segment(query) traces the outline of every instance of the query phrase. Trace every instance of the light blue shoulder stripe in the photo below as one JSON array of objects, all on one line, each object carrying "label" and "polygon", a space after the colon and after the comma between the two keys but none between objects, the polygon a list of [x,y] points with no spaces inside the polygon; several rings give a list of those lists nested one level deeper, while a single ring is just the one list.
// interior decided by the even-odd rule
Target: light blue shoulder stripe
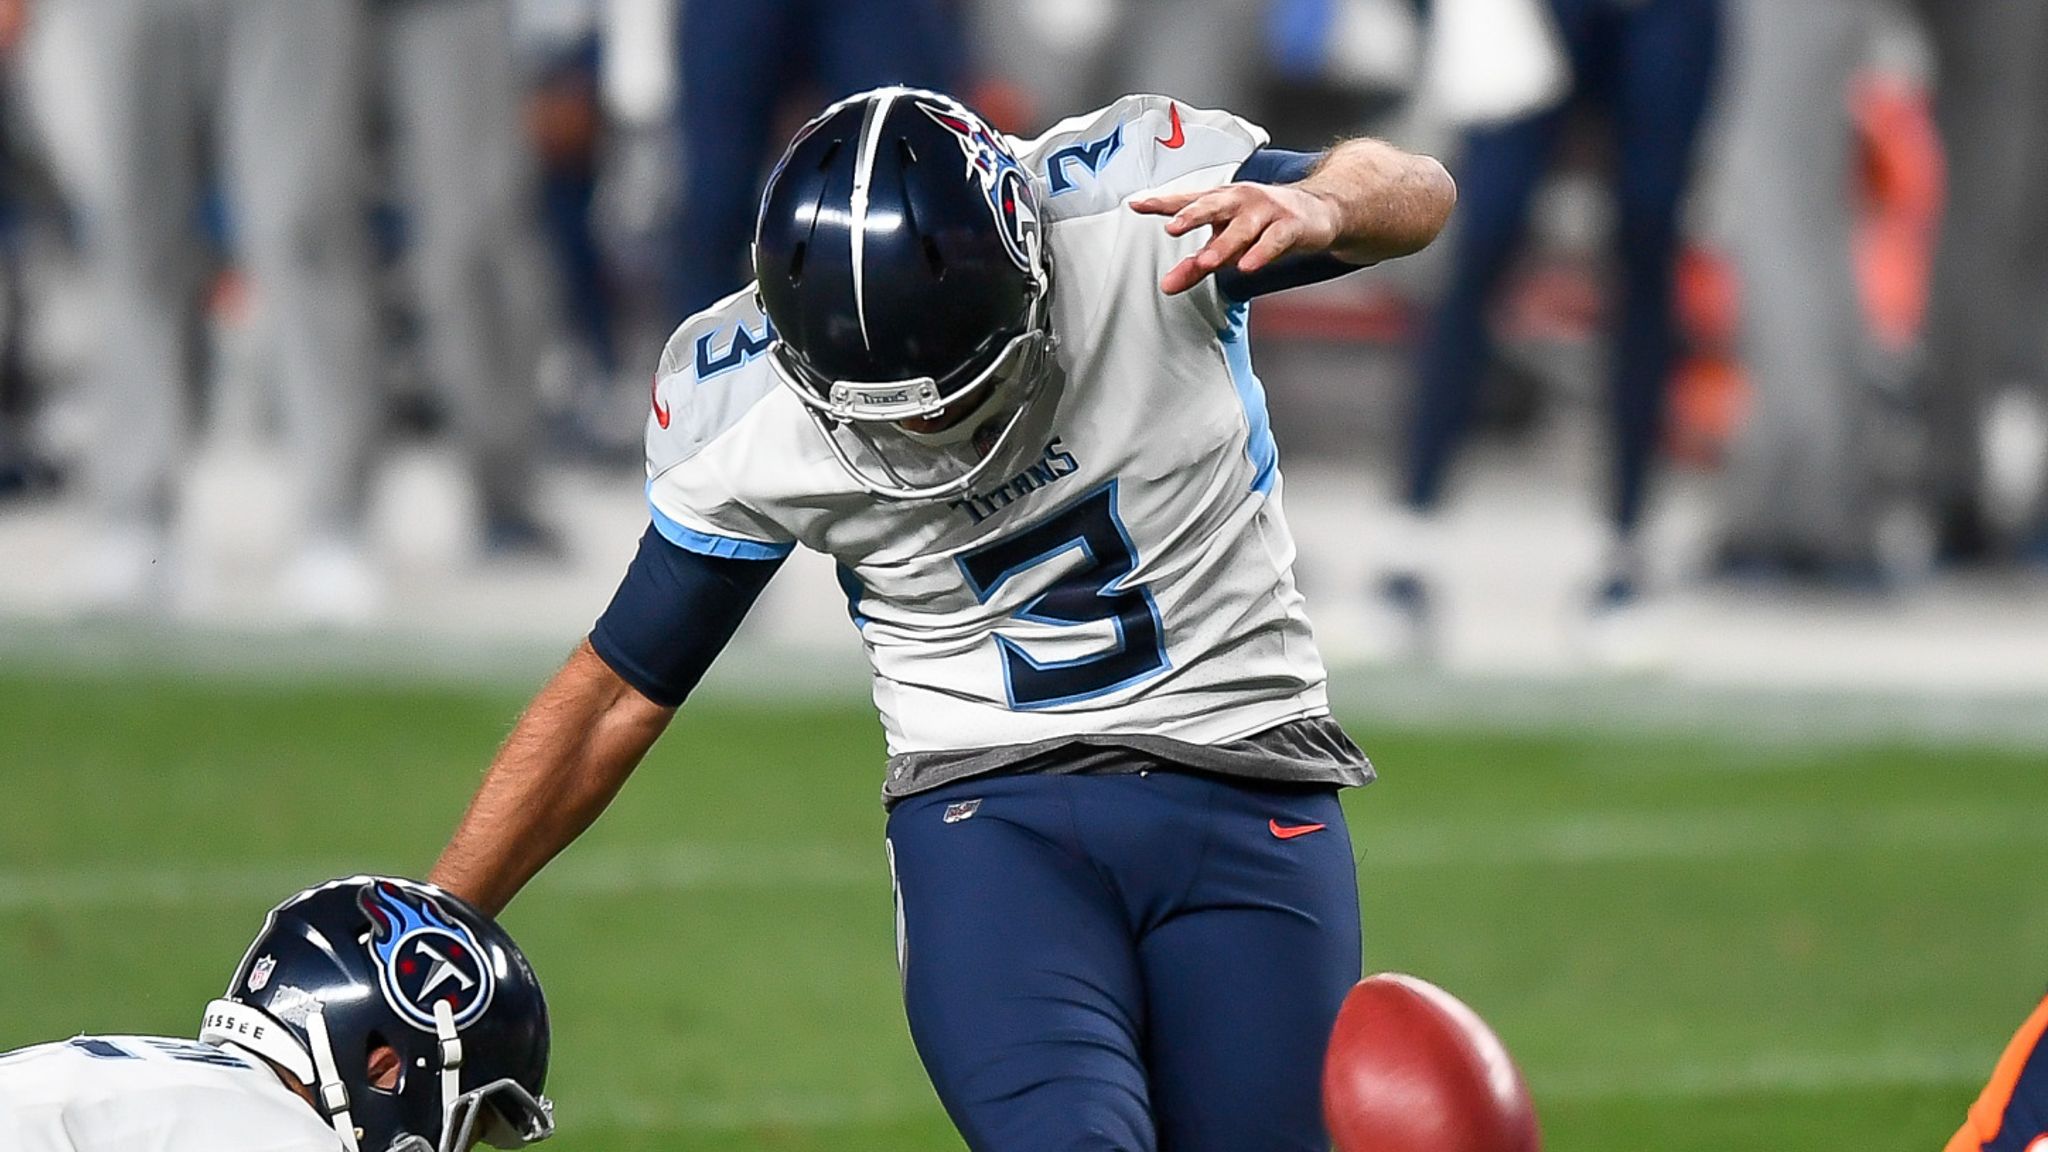
[{"label": "light blue shoulder stripe", "polygon": [[1277,447],[1271,429],[1265,392],[1251,365],[1248,337],[1248,302],[1232,304],[1227,313],[1228,326],[1218,331],[1231,377],[1246,418],[1248,434],[1246,452],[1255,470],[1251,487],[1254,492],[1267,493],[1272,489],[1277,472]]},{"label": "light blue shoulder stripe", "polygon": [[792,554],[794,543],[768,543],[702,532],[679,523],[654,506],[650,499],[649,507],[654,525],[663,537],[676,546],[690,552],[706,556],[750,560],[780,560]]}]

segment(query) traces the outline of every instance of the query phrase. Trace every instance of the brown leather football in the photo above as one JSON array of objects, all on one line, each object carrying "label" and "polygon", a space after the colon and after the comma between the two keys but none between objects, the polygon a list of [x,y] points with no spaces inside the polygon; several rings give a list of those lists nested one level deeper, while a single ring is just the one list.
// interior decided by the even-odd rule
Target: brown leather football
[{"label": "brown leather football", "polygon": [[1383,972],[1358,983],[1346,997],[1329,1044],[1323,1082],[1325,1118],[1338,1152],[1539,1152],[1540,1133],[1534,1108],[1520,1073],[1501,1041],[1473,1010],[1436,985],[1409,975]]}]

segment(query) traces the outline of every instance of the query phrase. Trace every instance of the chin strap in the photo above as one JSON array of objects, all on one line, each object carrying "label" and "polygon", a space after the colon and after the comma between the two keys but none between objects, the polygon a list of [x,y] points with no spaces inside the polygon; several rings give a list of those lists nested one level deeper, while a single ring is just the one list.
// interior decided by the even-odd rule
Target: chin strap
[{"label": "chin strap", "polygon": [[326,1113],[346,1152],[360,1152],[348,1104],[348,1095],[335,1061],[323,1010],[317,1007],[308,1014],[305,1022],[318,1081],[316,1092],[322,1109]]},{"label": "chin strap", "polygon": [[454,1022],[452,1010],[446,1000],[437,1000],[434,1004],[436,1032],[441,1048],[441,1063],[440,1080],[444,1119],[450,1116],[460,1097],[460,1071],[463,1061],[463,1046]]}]

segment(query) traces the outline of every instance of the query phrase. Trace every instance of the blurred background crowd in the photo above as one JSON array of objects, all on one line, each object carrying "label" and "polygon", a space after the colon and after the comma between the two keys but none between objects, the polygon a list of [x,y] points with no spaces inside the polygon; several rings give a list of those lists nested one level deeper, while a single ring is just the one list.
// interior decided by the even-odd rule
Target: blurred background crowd
[{"label": "blurred background crowd", "polygon": [[[892,80],[953,90],[1020,135],[1133,90],[1240,111],[1295,149],[1368,132],[1444,157],[1462,191],[1453,231],[1421,259],[1261,302],[1254,331],[1319,624],[1338,659],[1431,656],[1511,668],[1646,659],[1817,622],[1814,665],[1865,671],[1895,659],[1863,638],[1914,624],[1914,604],[1963,604],[1921,628],[1971,638],[1957,660],[1995,655],[2047,578],[2048,140],[2048,6],[2032,0],[199,0],[0,0],[0,613],[16,619],[140,618],[224,625],[533,628],[564,638],[596,611],[638,532],[638,446],[654,357],[684,315],[742,286],[757,185],[792,129],[831,98]],[[837,610],[826,568],[770,601],[795,637]],[[2014,648],[2007,662],[2048,675],[2036,649]]]}]

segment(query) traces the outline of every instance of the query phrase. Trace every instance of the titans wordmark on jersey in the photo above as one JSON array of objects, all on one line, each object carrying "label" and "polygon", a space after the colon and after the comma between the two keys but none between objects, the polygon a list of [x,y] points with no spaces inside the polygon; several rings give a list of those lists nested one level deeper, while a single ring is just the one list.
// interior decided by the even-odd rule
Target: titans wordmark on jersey
[{"label": "titans wordmark on jersey", "polygon": [[143,1036],[82,1036],[0,1055],[0,1148],[12,1152],[271,1152],[335,1152],[341,1146],[334,1132],[256,1056],[191,1040]]},{"label": "titans wordmark on jersey", "polygon": [[1223,184],[1267,138],[1262,130],[1228,113],[1190,109],[1158,96],[1131,96],[1012,147],[1037,187],[1055,286],[1052,299],[1061,381],[1024,453],[976,492],[947,503],[906,504],[869,497],[843,472],[814,425],[762,357],[772,335],[751,286],[683,323],[664,352],[648,434],[649,498],[658,529],[680,547],[721,556],[776,558],[800,543],[835,558],[874,671],[874,692],[892,755],[1031,743],[1087,734],[1145,733],[1202,745],[1229,742],[1290,720],[1327,714],[1324,670],[1290,569],[1296,549],[1281,514],[1281,482],[1261,388],[1248,359],[1245,310],[1207,281],[1184,296],[1163,296],[1158,281],[1203,238],[1167,236],[1161,219],[1134,214],[1127,202],[1145,190],[1193,190]]}]

